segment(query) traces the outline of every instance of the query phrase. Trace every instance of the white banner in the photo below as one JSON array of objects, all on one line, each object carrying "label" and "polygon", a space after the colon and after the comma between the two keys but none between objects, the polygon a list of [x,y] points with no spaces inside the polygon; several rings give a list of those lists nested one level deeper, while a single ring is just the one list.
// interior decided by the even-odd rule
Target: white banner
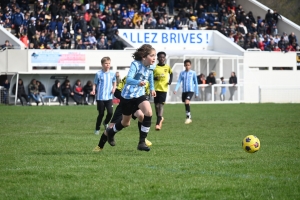
[{"label": "white banner", "polygon": [[86,60],[86,52],[84,51],[64,50],[28,50],[28,54],[29,58],[28,57],[29,65],[32,66],[85,66]]},{"label": "white banner", "polygon": [[204,47],[207,48],[212,48],[213,44],[213,31],[191,30],[161,30],[149,29],[151,30],[145,29],[119,29],[119,36],[123,38],[127,42],[134,47],[138,47],[144,44],[150,44],[154,46],[159,46],[170,47],[170,49],[186,47],[199,49]]}]

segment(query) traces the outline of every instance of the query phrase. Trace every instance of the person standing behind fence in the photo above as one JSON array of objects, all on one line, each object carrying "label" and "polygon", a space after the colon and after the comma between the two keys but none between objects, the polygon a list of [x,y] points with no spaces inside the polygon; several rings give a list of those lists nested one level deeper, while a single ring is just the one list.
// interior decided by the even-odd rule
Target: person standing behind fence
[{"label": "person standing behind fence", "polygon": [[38,86],[39,96],[42,102],[42,105],[44,105],[44,99],[43,99],[46,94],[46,90],[44,85],[39,81],[36,81],[36,82]]},{"label": "person standing behind fence", "polygon": [[[199,85],[206,84],[205,75],[201,73],[198,77],[197,75],[197,80]],[[201,86],[200,91],[200,101],[205,101],[205,86]]]},{"label": "person standing behind fence", "polygon": [[55,83],[52,87],[52,94],[53,96],[58,98],[59,104],[62,105],[63,101],[61,91],[61,85],[59,80],[55,80]]},{"label": "person standing behind fence", "polygon": [[[223,87],[221,87],[220,99],[221,101],[225,101],[226,87],[221,86]],[[219,78],[221,79],[221,84],[226,84],[225,80],[224,82],[224,77]]]},{"label": "person standing behind fence", "polygon": [[236,85],[237,83],[237,78],[235,72],[233,72],[232,71],[231,76],[229,79],[229,84],[233,84],[233,86],[229,87],[230,95],[230,96],[229,100],[232,101],[233,101],[233,97],[235,92],[237,89]]},{"label": "person standing behind fence", "polygon": [[211,72],[211,74],[210,72],[208,77],[207,75],[206,84],[208,84],[208,85],[205,89],[206,97],[206,101],[210,101],[212,97],[211,94],[212,96],[212,85],[216,84],[216,82],[213,72]]},{"label": "person standing behind fence", "polygon": [[95,94],[95,91],[97,87],[97,92],[96,96],[97,104],[98,116],[96,121],[95,134],[99,136],[100,127],[104,114],[105,109],[107,110],[107,114],[105,119],[103,122],[105,129],[108,127],[108,124],[111,119],[113,112],[113,102],[112,102],[114,91],[115,93],[116,85],[116,77],[114,72],[110,70],[111,59],[108,57],[104,57],[101,59],[102,69],[103,70],[98,71],[95,76],[94,81],[93,90],[92,94]]}]

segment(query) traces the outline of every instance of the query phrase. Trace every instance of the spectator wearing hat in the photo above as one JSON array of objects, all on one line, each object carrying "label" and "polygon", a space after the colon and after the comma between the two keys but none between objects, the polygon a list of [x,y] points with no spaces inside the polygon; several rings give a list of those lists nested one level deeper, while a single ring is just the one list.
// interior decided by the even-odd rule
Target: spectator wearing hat
[{"label": "spectator wearing hat", "polygon": [[75,49],[80,50],[87,49],[85,43],[84,45],[81,39],[79,39],[78,41],[77,39],[77,44],[75,48]]},{"label": "spectator wearing hat", "polygon": [[28,29],[27,27],[28,31],[28,37],[30,42],[32,42],[33,36],[37,35],[36,34],[36,26],[35,21],[36,23],[36,19],[35,17],[31,17],[30,20],[29,24],[28,25]]},{"label": "spectator wearing hat", "polygon": [[188,22],[188,26],[190,30],[197,30],[198,29],[197,20],[196,22],[196,17],[195,16],[191,16],[190,19],[192,19]]}]

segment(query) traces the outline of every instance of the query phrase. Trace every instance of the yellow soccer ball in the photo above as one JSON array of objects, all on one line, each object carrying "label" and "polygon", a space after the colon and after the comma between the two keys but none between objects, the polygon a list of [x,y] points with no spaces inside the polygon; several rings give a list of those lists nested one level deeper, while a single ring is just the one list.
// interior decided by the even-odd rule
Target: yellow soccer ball
[{"label": "yellow soccer ball", "polygon": [[260,142],[258,138],[256,136],[252,135],[249,135],[245,137],[242,142],[242,146],[245,151],[249,153],[253,153],[257,152],[260,148]]}]

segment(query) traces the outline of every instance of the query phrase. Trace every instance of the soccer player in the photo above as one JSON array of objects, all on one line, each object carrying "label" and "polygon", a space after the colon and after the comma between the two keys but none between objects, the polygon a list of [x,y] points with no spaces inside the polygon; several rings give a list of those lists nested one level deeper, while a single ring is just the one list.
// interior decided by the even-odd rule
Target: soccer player
[{"label": "soccer player", "polygon": [[187,59],[187,60],[184,61],[185,70],[180,73],[176,87],[174,93],[175,95],[182,81],[182,101],[185,105],[186,115],[186,119],[185,124],[189,124],[193,121],[191,120],[190,105],[190,101],[192,98],[195,91],[197,97],[199,93],[198,88],[197,77],[195,71],[191,70],[191,61]]},{"label": "soccer player", "polygon": [[[116,108],[108,128],[112,128],[117,122],[122,120],[122,108],[120,104],[116,107]],[[144,116],[140,109],[137,107],[133,109],[132,119],[134,119],[138,118],[138,129],[140,132],[142,123]],[[107,133],[105,129],[103,133],[101,136],[98,144],[94,149],[93,151],[95,152],[99,152],[100,151],[104,148],[104,146],[107,141]],[[116,90],[115,91],[114,96],[119,99],[122,99],[121,93],[123,89],[126,82],[126,75],[120,82],[117,86]],[[150,91],[148,81],[145,87],[145,92],[148,96],[150,93]],[[152,144],[149,140],[145,139],[145,143],[149,148]]]},{"label": "soccer player", "polygon": [[101,59],[102,69],[103,70],[98,71],[95,76],[92,94],[95,94],[96,86],[97,88],[97,92],[96,96],[98,115],[96,123],[95,134],[99,136],[100,126],[104,115],[105,107],[107,111],[106,119],[102,122],[105,128],[106,129],[111,118],[113,113],[113,105],[112,101],[113,95],[115,91],[116,85],[116,79],[114,71],[110,71],[110,67],[111,59],[108,57],[104,57]]},{"label": "soccer player", "polygon": [[132,111],[137,105],[144,115],[143,121],[141,125],[139,142],[137,148],[138,150],[145,151],[150,151],[150,148],[146,145],[145,140],[150,129],[151,123],[152,113],[152,109],[150,103],[145,95],[145,86],[147,82],[149,82],[151,94],[154,98],[157,95],[154,89],[153,72],[156,55],[156,51],[150,44],[145,44],[138,48],[133,55],[134,60],[131,64],[127,77],[126,83],[122,91],[121,96],[123,97],[120,101],[122,108],[122,121],[118,122],[111,128],[107,129],[107,136],[108,142],[111,146],[115,146],[114,136],[117,132],[130,125],[130,122]]},{"label": "soccer player", "polygon": [[168,89],[168,87],[172,82],[172,80],[173,76],[172,71],[169,65],[165,64],[166,57],[166,53],[164,52],[159,52],[157,55],[159,61],[154,70],[154,85],[156,93],[156,98],[155,96],[154,101],[157,119],[156,124],[155,130],[161,130],[162,126],[162,122],[164,121],[163,114],[163,107],[165,103]]}]

